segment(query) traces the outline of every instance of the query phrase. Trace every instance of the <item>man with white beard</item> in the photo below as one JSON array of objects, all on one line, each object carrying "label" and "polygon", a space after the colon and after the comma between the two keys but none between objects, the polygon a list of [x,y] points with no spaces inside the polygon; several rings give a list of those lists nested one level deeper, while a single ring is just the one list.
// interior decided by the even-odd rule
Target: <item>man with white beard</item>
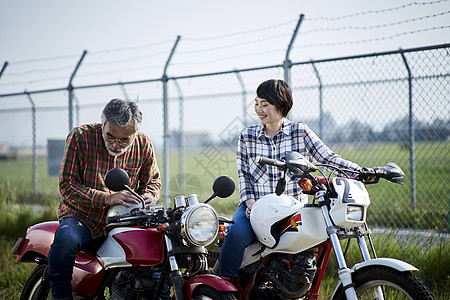
[{"label": "man with white beard", "polygon": [[127,171],[130,178],[129,186],[145,199],[146,204],[153,204],[159,199],[160,185],[160,175],[152,142],[148,136],[139,131],[142,121],[142,113],[135,102],[119,99],[111,99],[104,108],[101,117],[101,123],[87,124],[76,127],[71,131],[66,140],[65,151],[60,171],[59,186],[62,197],[57,213],[60,224],[55,236],[48,258],[47,278],[49,279],[53,299],[72,299],[72,291],[71,284],[73,267],[77,253],[93,243],[104,237],[106,216],[109,208],[114,205],[121,205],[129,207],[133,204],[140,203],[139,199],[127,190],[116,192],[110,191],[106,186],[104,181],[105,175],[111,168],[121,168]]}]

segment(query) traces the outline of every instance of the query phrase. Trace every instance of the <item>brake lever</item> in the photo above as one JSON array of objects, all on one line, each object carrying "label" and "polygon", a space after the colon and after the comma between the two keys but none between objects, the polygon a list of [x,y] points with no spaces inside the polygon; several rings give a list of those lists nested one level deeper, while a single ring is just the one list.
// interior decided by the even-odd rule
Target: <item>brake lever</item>
[{"label": "brake lever", "polygon": [[358,179],[365,184],[373,184],[378,183],[379,180],[381,176],[381,174],[377,174],[376,170],[369,168],[363,167],[359,172],[359,174]]}]

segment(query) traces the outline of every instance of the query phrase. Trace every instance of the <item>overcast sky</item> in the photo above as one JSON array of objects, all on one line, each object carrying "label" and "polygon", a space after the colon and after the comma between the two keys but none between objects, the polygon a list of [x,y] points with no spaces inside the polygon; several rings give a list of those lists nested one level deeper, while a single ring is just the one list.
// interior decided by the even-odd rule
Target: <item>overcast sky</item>
[{"label": "overcast sky", "polygon": [[66,85],[75,66],[84,50],[88,51],[74,83],[79,85],[106,82],[127,81],[141,79],[158,78],[162,75],[165,63],[176,39],[181,36],[167,73],[173,76],[204,73],[263,66],[282,63],[300,15],[305,15],[289,57],[293,62],[385,51],[447,43],[450,39],[450,0],[424,1],[390,0],[369,1],[357,0],[346,1],[264,0],[185,0],[163,1],[138,0],[128,1],[106,0],[81,0],[73,1],[51,0],[0,0],[0,64],[9,63],[0,81],[0,94],[18,91],[62,87]]}]

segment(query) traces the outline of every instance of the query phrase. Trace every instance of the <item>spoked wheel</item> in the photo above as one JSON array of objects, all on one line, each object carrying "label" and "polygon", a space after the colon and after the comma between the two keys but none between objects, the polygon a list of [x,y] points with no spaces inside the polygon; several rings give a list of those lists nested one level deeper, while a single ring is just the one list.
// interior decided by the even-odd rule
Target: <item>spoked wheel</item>
[{"label": "spoked wheel", "polygon": [[192,298],[194,300],[237,300],[237,299],[236,295],[232,292],[221,292],[214,289],[208,286],[201,286],[197,288],[196,287],[194,294]]},{"label": "spoked wheel", "polygon": [[[352,276],[358,298],[363,300],[368,299],[380,299],[399,300],[403,299],[418,300],[433,300],[434,298],[428,288],[423,284],[421,280],[416,277],[409,272],[400,272],[386,267],[374,266],[355,272]],[[335,300],[344,300],[346,299],[344,290],[340,287],[333,298]]]},{"label": "spoked wheel", "polygon": [[44,276],[46,269],[47,265],[38,265],[32,272],[26,282],[22,291],[21,295],[20,300],[44,300],[51,299],[49,283],[47,279]]}]

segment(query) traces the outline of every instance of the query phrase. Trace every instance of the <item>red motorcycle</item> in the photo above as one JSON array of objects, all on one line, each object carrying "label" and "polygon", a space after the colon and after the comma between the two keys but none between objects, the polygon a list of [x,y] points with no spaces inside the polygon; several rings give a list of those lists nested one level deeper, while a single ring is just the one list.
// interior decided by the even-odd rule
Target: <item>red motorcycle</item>
[{"label": "red motorcycle", "polygon": [[[74,299],[132,299],[136,300],[153,299],[216,299],[231,300],[236,299],[235,293],[237,289],[229,282],[211,273],[208,269],[206,246],[214,241],[218,233],[219,223],[216,212],[207,202],[217,196],[223,198],[229,197],[234,191],[235,187],[234,181],[229,176],[221,176],[214,181],[213,188],[214,193],[205,203],[199,203],[196,195],[179,196],[174,199],[174,208],[164,209],[161,204],[146,207],[144,203],[128,208],[117,206],[112,207],[108,213],[107,222],[108,235],[100,244],[99,249],[88,249],[77,254],[73,272],[72,283]],[[38,300],[50,299],[48,282],[46,278],[47,256],[59,223],[55,221],[36,224],[28,229],[25,237],[18,239],[11,253],[17,255],[16,262],[36,262],[38,265],[30,275],[21,294],[21,300],[30,299]],[[109,171],[105,177],[105,183],[110,190],[115,191],[126,189],[137,195],[128,185],[129,177],[124,170],[115,168]]]}]

